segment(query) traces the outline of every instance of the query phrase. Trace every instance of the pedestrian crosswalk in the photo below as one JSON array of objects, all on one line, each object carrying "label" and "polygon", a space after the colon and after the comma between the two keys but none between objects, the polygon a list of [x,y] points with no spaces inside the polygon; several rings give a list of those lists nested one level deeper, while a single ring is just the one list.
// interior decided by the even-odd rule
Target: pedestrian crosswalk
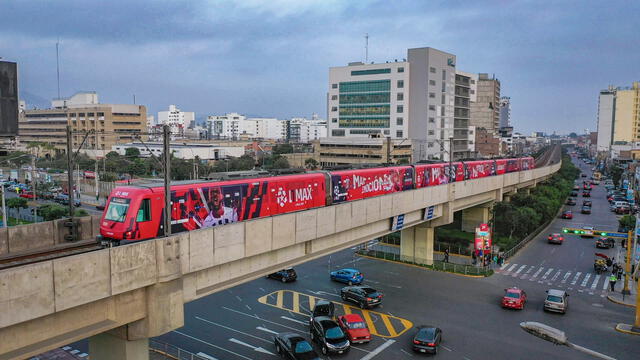
[{"label": "pedestrian crosswalk", "polygon": [[608,277],[600,274],[561,269],[548,267],[513,263],[515,264],[505,264],[495,272],[504,276],[508,276],[542,284],[546,284],[560,289],[564,288],[591,295],[599,295],[605,298],[609,286]]}]

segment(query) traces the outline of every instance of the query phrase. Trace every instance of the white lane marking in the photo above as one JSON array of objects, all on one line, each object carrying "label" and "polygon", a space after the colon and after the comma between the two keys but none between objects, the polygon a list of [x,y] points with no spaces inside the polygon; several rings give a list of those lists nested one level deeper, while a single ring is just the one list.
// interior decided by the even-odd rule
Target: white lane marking
[{"label": "white lane marking", "polygon": [[195,354],[203,358],[210,360],[218,360],[218,359],[211,356],[207,354],[202,352],[197,352],[199,353]]},{"label": "white lane marking", "polygon": [[67,351],[71,349],[71,347],[69,346],[64,346],[63,348],[62,346],[62,350]]},{"label": "white lane marking", "polygon": [[443,345],[439,345],[446,350],[451,352],[452,350],[447,347]]},{"label": "white lane marking", "polygon": [[88,356],[88,354],[86,353],[82,353],[76,356],[79,356],[77,357],[83,358]]},{"label": "white lane marking", "polygon": [[506,273],[507,271],[507,273],[512,271],[514,268],[518,266],[518,264],[514,264],[508,269],[507,269]]},{"label": "white lane marking", "polygon": [[236,298],[239,299],[237,300],[241,302],[243,300],[238,296],[236,294]]},{"label": "white lane marking", "polygon": [[265,292],[265,289],[264,289],[260,287],[259,289],[263,292]]},{"label": "white lane marking", "polygon": [[544,265],[546,262],[546,260],[543,260],[540,264],[540,266]]},{"label": "white lane marking", "polygon": [[563,282],[563,284],[567,282],[568,278],[571,276],[572,272],[570,271],[566,273],[565,274],[561,282],[562,284]]},{"label": "white lane marking", "polygon": [[291,318],[284,316],[280,316],[282,319],[298,323],[304,325],[308,325],[308,323],[306,322]]},{"label": "white lane marking", "polygon": [[275,354],[261,347],[256,347],[252,345],[241,341],[234,338],[230,338],[229,341],[243,346],[248,347],[254,350],[255,351],[263,353],[268,354],[275,356]]},{"label": "white lane marking", "polygon": [[585,287],[586,287],[588,282],[591,275],[591,273],[587,273],[585,277],[584,276],[583,281],[580,286]]},{"label": "white lane marking", "polygon": [[278,332],[274,331],[264,327],[259,326],[255,328],[258,330],[259,330],[267,332],[273,334],[278,334]]},{"label": "white lane marking", "polygon": [[608,288],[608,282],[605,276],[605,282],[604,280],[602,290],[607,290]]},{"label": "white lane marking", "polygon": [[263,341],[270,344],[273,343],[269,340],[267,340],[257,336],[250,334],[244,332],[224,325],[205,319],[198,316],[195,316],[195,318],[202,321],[222,328],[242,334],[246,336],[251,337],[258,340]]},{"label": "white lane marking", "polygon": [[388,271],[383,271],[386,273],[393,275],[400,275],[399,273]]},{"label": "white lane marking", "polygon": [[411,357],[412,357],[414,356],[405,350],[404,349],[400,349],[400,351],[407,355]]},{"label": "white lane marking", "polygon": [[74,355],[80,352],[80,351],[76,349],[71,351],[70,350],[70,354]]},{"label": "white lane marking", "polygon": [[332,296],[341,297],[340,295],[332,293],[322,291],[318,291],[306,290],[309,292],[315,295],[327,295]]},{"label": "white lane marking", "polygon": [[540,267],[532,276],[530,279],[530,281],[532,281],[543,271],[544,267]]},{"label": "white lane marking", "polygon": [[571,282],[571,285],[575,285],[578,280],[580,277],[582,273],[581,272],[577,272]]},{"label": "white lane marking", "polygon": [[361,360],[367,360],[371,359],[378,354],[388,347],[395,343],[395,340],[387,340],[387,341],[378,347],[368,354],[361,358]]},{"label": "white lane marking", "polygon": [[517,277],[520,272],[525,268],[527,267],[527,265],[523,265],[511,276],[513,277]]},{"label": "white lane marking", "polygon": [[559,276],[561,274],[562,270],[558,270],[559,271],[555,274],[554,274],[553,278],[552,278],[548,281],[552,282],[556,280]]},{"label": "white lane marking", "polygon": [[541,279],[544,280],[546,280],[549,274],[554,270],[553,268],[549,268],[545,273]]},{"label": "white lane marking", "polygon": [[528,270],[519,278],[522,279],[526,279],[534,268],[535,268],[534,266],[530,266]]},{"label": "white lane marking", "polygon": [[245,307],[249,310],[251,311],[252,310],[250,306],[246,304],[245,303]]},{"label": "white lane marking", "polygon": [[[260,320],[261,321],[273,324],[296,332],[300,334],[301,330],[285,325],[271,321],[264,319],[262,319],[256,315],[253,315],[245,313],[244,312],[225,307],[221,307],[224,309],[230,311],[249,317]],[[307,332],[306,328],[304,331]],[[307,324],[305,323],[305,325],[309,325]]]},{"label": "white lane marking", "polygon": [[244,359],[251,360],[253,360],[250,358],[232,351],[219,346],[202,340],[186,334],[176,330],[173,330],[173,332],[179,334],[196,341],[203,343],[212,347],[232,354]]},{"label": "white lane marking", "polygon": [[596,288],[600,278],[600,275],[598,274],[596,275],[591,287],[592,290]]}]

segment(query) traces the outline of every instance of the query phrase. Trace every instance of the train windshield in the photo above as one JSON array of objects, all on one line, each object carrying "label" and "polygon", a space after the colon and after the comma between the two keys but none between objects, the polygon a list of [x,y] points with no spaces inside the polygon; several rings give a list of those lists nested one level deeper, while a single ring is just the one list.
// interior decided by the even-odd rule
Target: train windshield
[{"label": "train windshield", "polygon": [[124,222],[126,217],[127,211],[129,207],[130,199],[124,198],[113,197],[111,200],[106,212],[105,219],[106,220],[118,222]]}]

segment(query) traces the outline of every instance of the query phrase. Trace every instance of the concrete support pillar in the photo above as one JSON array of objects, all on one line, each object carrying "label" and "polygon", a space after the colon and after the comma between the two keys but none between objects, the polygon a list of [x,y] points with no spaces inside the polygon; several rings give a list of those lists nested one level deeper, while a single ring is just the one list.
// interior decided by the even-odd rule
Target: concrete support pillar
[{"label": "concrete support pillar", "polygon": [[510,194],[505,194],[503,195],[503,199],[502,201],[506,203],[510,203],[511,201],[511,199],[512,195]]},{"label": "concrete support pillar", "polygon": [[490,218],[489,217],[489,207],[485,206],[478,206],[462,210],[462,230],[466,232],[475,232],[475,228],[479,226],[479,224],[484,223],[488,223]]},{"label": "concrete support pillar", "polygon": [[146,288],[147,294],[147,314],[145,318],[127,325],[127,333],[126,337],[131,340],[142,339],[158,336],[180,327],[184,326],[184,302],[182,278],[155,284]]},{"label": "concrete support pillar", "polygon": [[401,243],[400,248],[401,260],[410,261],[420,264],[432,265],[434,257],[434,236],[435,228],[422,225],[418,225],[401,231]]},{"label": "concrete support pillar", "polygon": [[126,340],[110,332],[105,332],[89,338],[89,352],[91,360],[148,360],[149,356],[148,339],[132,340]]}]

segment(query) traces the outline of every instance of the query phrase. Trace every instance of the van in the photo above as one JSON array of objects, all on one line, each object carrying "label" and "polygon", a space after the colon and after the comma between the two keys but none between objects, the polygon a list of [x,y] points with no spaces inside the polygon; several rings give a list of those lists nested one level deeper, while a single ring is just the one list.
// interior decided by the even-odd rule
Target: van
[{"label": "van", "polygon": [[544,302],[544,310],[547,311],[559,312],[563,314],[567,312],[568,306],[568,295],[565,291],[561,290],[550,289],[546,291],[547,295]]}]

